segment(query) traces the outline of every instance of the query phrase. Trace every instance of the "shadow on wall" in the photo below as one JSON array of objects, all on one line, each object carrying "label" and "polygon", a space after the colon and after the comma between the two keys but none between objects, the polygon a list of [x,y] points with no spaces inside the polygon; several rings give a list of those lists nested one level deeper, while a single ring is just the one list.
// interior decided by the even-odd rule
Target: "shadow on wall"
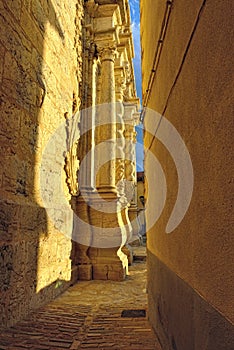
[{"label": "shadow on wall", "polygon": [[[40,205],[38,180],[40,159],[43,143],[40,133],[44,133],[48,136],[51,129],[41,122],[46,115],[53,96],[47,96],[45,76],[43,72],[43,59],[45,44],[45,29],[48,22],[57,34],[57,40],[62,44],[64,37],[62,28],[56,15],[56,11],[51,1],[26,1],[21,7],[21,2],[16,2],[0,0],[0,78],[1,82],[0,95],[1,122],[0,127],[0,159],[1,163],[0,176],[0,296],[0,325],[8,326],[24,316],[32,309],[37,307],[53,298],[69,285],[63,281],[55,283],[60,279],[65,280],[60,269],[57,248],[60,239],[66,246],[65,257],[67,268],[69,270],[70,241],[55,232],[53,225],[49,223],[45,209]],[[38,261],[40,249],[41,283],[44,287],[38,293],[39,273]],[[63,266],[61,261],[61,270]]]}]

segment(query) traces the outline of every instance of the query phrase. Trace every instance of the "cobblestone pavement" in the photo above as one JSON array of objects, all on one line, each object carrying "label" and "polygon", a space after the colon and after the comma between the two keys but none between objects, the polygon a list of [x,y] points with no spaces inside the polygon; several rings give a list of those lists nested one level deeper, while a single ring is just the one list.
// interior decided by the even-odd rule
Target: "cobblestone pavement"
[{"label": "cobblestone pavement", "polygon": [[[50,350],[73,349],[88,350],[101,349],[105,350],[112,349],[139,350],[137,349],[152,350],[161,350],[160,346],[154,333],[151,329],[148,323],[147,319],[146,270],[146,266],[142,252],[141,246],[136,257],[136,261],[130,268],[129,275],[124,282],[102,281],[97,281],[79,282],[74,286],[68,289],[65,293],[49,304],[31,314],[29,318],[6,330],[4,330],[0,336],[0,350],[6,349],[10,350],[19,349]],[[136,317],[138,314],[129,315],[129,311],[123,310],[146,310],[146,316]],[[126,317],[121,317],[123,311],[127,313]]]}]

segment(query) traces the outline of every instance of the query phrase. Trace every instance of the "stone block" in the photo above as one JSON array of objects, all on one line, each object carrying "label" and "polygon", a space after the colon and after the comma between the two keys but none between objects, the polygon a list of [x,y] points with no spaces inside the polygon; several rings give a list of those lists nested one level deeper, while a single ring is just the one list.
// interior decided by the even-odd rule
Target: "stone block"
[{"label": "stone block", "polygon": [[86,281],[88,280],[92,280],[92,278],[93,268],[91,264],[86,264],[81,265],[78,265],[78,280],[82,280]]},{"label": "stone block", "polygon": [[94,265],[93,266],[93,279],[96,280],[108,280],[108,265],[100,264],[96,264]]},{"label": "stone block", "polygon": [[[20,122],[23,117],[23,112],[15,102],[9,101],[8,97],[2,92],[1,91],[0,100],[1,125],[0,134],[0,145],[3,141],[4,146],[8,145],[9,149],[8,147],[9,154],[10,153],[16,152],[16,146],[18,139],[19,132],[20,126]],[[0,65],[0,70],[1,68],[1,63]],[[5,151],[4,154],[6,154]]]},{"label": "stone block", "polygon": [[[9,193],[11,193],[15,194],[17,185],[16,186],[17,170],[17,157],[13,155],[10,156],[5,159],[4,158],[3,175],[3,189]],[[2,151],[5,149],[4,148],[0,146],[0,150]]]},{"label": "stone block", "polygon": [[28,72],[22,65],[22,62],[15,59],[14,54],[10,52],[6,52],[5,59],[5,63],[3,81],[3,85],[5,85],[8,90],[12,92],[11,96],[13,96],[21,106],[26,107],[27,105],[27,110],[29,110],[29,105],[36,105],[36,86]]},{"label": "stone block", "polygon": [[4,63],[5,49],[1,43],[0,45],[0,82],[2,82],[2,78],[3,72]]},{"label": "stone block", "polygon": [[19,205],[13,202],[9,201],[5,201],[1,200],[0,203],[0,241],[4,241],[5,236],[10,229],[15,230],[17,230],[17,228],[19,217]]},{"label": "stone block", "polygon": [[39,52],[43,52],[43,47],[44,39],[42,34],[39,28],[40,27],[36,25],[35,21],[25,8],[22,8],[20,23],[21,26],[26,34],[30,39],[31,42],[37,43],[37,49]]},{"label": "stone block", "polygon": [[10,10],[13,14],[16,19],[18,20],[20,19],[21,9],[21,0],[13,0],[15,1],[10,0],[6,2],[7,5]]},{"label": "stone block", "polygon": [[19,217],[19,226],[21,230],[29,230],[33,232],[34,233],[46,233],[47,231],[47,217],[45,209],[40,207],[30,205],[20,206]]},{"label": "stone block", "polygon": [[7,291],[10,287],[12,273],[13,265],[13,246],[11,245],[2,245],[0,248],[0,292]]},{"label": "stone block", "polygon": [[39,127],[37,120],[37,116],[28,113],[24,113],[21,118],[20,132],[20,136],[22,141],[20,143],[20,149],[21,151],[24,155],[24,159],[32,159],[32,158],[34,154],[37,149],[38,131]]},{"label": "stone block", "polygon": [[22,6],[24,6],[30,13],[31,4],[32,0],[22,0]]},{"label": "stone block", "polygon": [[96,280],[106,280],[121,281],[125,279],[126,274],[126,270],[123,268],[122,263],[113,264],[111,265],[107,263],[105,264],[94,264],[93,267],[93,279]]},{"label": "stone block", "polygon": [[114,269],[109,271],[108,274],[108,280],[117,281],[123,281],[125,279],[126,275],[126,269],[121,266],[117,269],[116,268]]},{"label": "stone block", "polygon": [[24,33],[18,23],[13,16],[11,16],[9,11],[7,7],[1,1],[0,6],[0,10],[1,14],[0,21],[0,29],[1,41],[6,49],[15,57],[18,62],[23,62],[23,61],[29,65],[31,60],[27,58],[30,56],[32,44],[26,37]]}]

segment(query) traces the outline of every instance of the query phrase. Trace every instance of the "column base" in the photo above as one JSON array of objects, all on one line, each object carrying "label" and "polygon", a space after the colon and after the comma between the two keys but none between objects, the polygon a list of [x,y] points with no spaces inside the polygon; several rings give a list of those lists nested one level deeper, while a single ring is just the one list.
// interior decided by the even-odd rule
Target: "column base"
[{"label": "column base", "polygon": [[119,248],[99,248],[91,247],[89,251],[90,260],[91,260],[93,268],[93,276],[92,274],[94,280],[106,280],[121,281],[125,279],[127,273],[128,261],[127,256],[123,253],[119,254]]},{"label": "column base", "polygon": [[125,279],[126,275],[126,269],[123,269],[122,264],[118,265],[118,264],[113,265],[101,264],[95,264],[93,267],[93,279],[96,280],[107,280],[118,281],[122,281]]},{"label": "column base", "polygon": [[93,269],[92,264],[82,264],[77,266],[78,268],[78,280],[87,281],[92,280],[93,278]]},{"label": "column base", "polygon": [[91,192],[85,197],[79,196],[73,204],[74,215],[73,242],[73,264],[78,266],[78,280],[87,280],[96,279],[122,281],[128,272],[128,257],[121,249],[126,243],[129,233],[127,231],[126,224],[123,219],[122,207],[116,194],[110,192],[104,193]]}]

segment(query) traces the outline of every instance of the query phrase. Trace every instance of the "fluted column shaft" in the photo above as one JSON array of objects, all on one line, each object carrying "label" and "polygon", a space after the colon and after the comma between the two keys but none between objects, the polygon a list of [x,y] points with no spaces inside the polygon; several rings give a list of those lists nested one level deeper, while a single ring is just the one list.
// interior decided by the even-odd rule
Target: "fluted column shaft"
[{"label": "fluted column shaft", "polygon": [[97,147],[97,160],[98,164],[97,168],[96,187],[99,192],[109,192],[116,193],[115,176],[115,166],[116,144],[116,121],[115,98],[115,79],[114,72],[115,48],[106,47],[108,48],[99,48],[99,51],[101,63],[101,77],[100,106],[97,107],[96,128],[96,135],[95,139],[97,145],[104,142],[105,147]]},{"label": "fluted column shaft", "polygon": [[86,46],[85,56],[84,69],[84,73],[87,79],[87,86],[83,87],[84,91],[84,102],[82,108],[80,122],[80,129],[81,135],[79,143],[79,158],[80,162],[79,181],[80,190],[82,195],[83,195],[92,190],[93,190],[93,167],[94,157],[92,149],[93,147],[93,142],[94,118],[92,106],[93,106],[92,95],[93,87],[92,82],[94,53],[95,49],[94,44],[90,43]]},{"label": "fluted column shaft", "polygon": [[128,200],[130,204],[129,211],[129,216],[132,226],[132,236],[131,240],[130,245],[139,244],[139,231],[140,229],[137,218],[137,192],[136,165],[136,150],[135,152],[136,135],[135,126],[138,121],[139,117],[139,113],[136,112],[136,105],[130,104],[125,106],[125,114],[124,118],[125,124],[125,133],[124,133],[126,141],[125,152],[125,169],[126,185],[125,189]]}]

